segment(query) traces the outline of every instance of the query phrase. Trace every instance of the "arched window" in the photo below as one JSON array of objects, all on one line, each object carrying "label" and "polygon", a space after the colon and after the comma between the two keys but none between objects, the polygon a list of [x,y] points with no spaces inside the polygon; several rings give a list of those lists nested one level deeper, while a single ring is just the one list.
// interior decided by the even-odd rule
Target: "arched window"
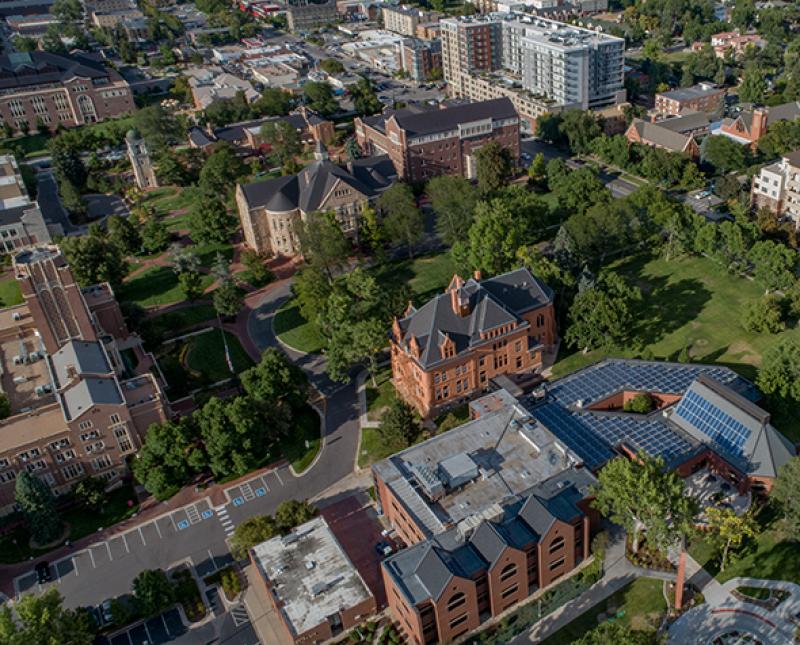
[{"label": "arched window", "polygon": [[559,536],[552,542],[549,548],[549,551],[551,554],[557,551],[563,547],[565,542],[565,538],[563,536]]},{"label": "arched window", "polygon": [[457,608],[465,604],[466,600],[466,595],[462,592],[458,592],[453,595],[449,598],[447,605],[448,611],[452,611]]},{"label": "arched window", "polygon": [[500,573],[500,581],[504,581],[516,575],[517,571],[517,567],[515,563],[510,563],[503,568]]}]

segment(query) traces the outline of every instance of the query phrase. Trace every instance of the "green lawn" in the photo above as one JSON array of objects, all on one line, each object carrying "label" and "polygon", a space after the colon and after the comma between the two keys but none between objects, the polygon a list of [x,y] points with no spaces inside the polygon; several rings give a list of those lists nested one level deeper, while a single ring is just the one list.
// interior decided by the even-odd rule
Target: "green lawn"
[{"label": "green lawn", "polygon": [[151,320],[154,325],[164,337],[176,336],[188,328],[212,320],[216,319],[216,311],[212,305],[208,304],[196,304],[192,306],[161,314],[154,316]]},{"label": "green lawn", "polygon": [[18,281],[12,278],[10,279],[0,281],[0,307],[8,307],[20,304],[24,301],[21,292]]},{"label": "green lawn", "polygon": [[50,134],[35,133],[24,136],[3,140],[0,145],[3,149],[7,149],[13,146],[19,146],[27,157],[33,157],[48,154],[48,144],[51,138]]},{"label": "green lawn", "polygon": [[378,429],[366,427],[361,429],[361,438],[360,451],[358,457],[358,464],[360,468],[366,467],[389,456],[397,451],[397,449],[387,444],[383,439]]},{"label": "green lawn", "polygon": [[299,351],[310,353],[320,353],[326,344],[316,324],[307,321],[303,318],[295,301],[291,298],[279,308],[273,319],[273,326],[276,336],[287,345]]},{"label": "green lawn", "polygon": [[380,370],[376,376],[377,388],[374,387],[371,378],[367,378],[365,391],[367,403],[367,415],[369,420],[374,421],[379,421],[383,411],[395,397],[395,390],[391,381],[392,375],[391,368],[387,367]]},{"label": "green lawn", "polygon": [[[632,338],[638,340],[660,360],[675,360],[682,349],[687,347],[693,361],[729,365],[748,379],[754,379],[764,351],[783,337],[800,338],[800,331],[796,325],[777,335],[747,332],[740,324],[740,313],[747,304],[763,296],[763,288],[753,281],[729,274],[711,260],[701,257],[692,257],[670,260],[641,255],[615,262],[611,267],[641,289],[643,297],[635,310]],[[585,354],[566,348],[553,368],[553,375],[559,377],[603,358],[608,354],[596,351]],[[784,418],[774,415],[777,427],[793,440],[800,440],[800,417]],[[614,356],[636,357],[639,353],[630,346],[610,353]]]},{"label": "green lawn", "polygon": [[[185,297],[178,283],[177,276],[170,267],[158,266],[152,266],[129,281],[125,282],[120,292],[120,299],[134,302],[144,307],[149,307],[159,305],[165,305],[183,301]],[[204,289],[211,285],[214,279],[211,275],[203,275],[201,283]]]},{"label": "green lawn", "polygon": [[644,578],[639,578],[614,594],[604,601],[594,606],[560,630],[542,642],[542,645],[565,645],[576,640],[611,616],[633,629],[639,631],[655,632],[667,608],[662,592],[663,581]]},{"label": "green lawn", "polygon": [[[202,375],[203,380],[213,383],[226,379],[232,376],[227,364],[222,336],[218,329],[194,336],[188,340],[188,348],[186,356],[186,363],[190,369]],[[237,338],[226,331],[225,336],[236,375],[254,365],[253,361],[242,347]]]},{"label": "green lawn", "polygon": [[290,439],[281,444],[280,449],[282,456],[291,462],[292,466],[297,473],[305,471],[310,465],[319,451],[321,439],[320,432],[320,418],[316,411],[309,406],[295,415],[294,426]]}]

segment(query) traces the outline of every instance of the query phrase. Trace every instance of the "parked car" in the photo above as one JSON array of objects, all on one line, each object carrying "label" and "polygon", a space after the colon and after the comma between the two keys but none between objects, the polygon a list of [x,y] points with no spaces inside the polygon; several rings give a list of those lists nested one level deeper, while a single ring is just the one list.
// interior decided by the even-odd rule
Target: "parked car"
[{"label": "parked car", "polygon": [[52,574],[50,566],[47,561],[41,561],[35,565],[35,570],[37,578],[37,582],[40,584],[44,584],[52,580]]},{"label": "parked car", "polygon": [[100,605],[99,610],[102,617],[103,623],[106,624],[113,622],[113,615],[111,607],[111,600],[107,599]]},{"label": "parked car", "polygon": [[375,546],[375,550],[377,554],[383,557],[387,557],[393,553],[393,548],[389,542],[385,541],[379,541]]}]

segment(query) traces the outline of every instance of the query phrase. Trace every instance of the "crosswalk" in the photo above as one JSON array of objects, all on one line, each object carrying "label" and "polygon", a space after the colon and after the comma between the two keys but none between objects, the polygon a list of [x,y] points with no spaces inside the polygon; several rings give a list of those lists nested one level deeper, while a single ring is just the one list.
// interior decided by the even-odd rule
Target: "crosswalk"
[{"label": "crosswalk", "polygon": [[233,620],[235,626],[238,627],[249,622],[249,616],[246,609],[243,605],[238,605],[231,608],[230,613]]},{"label": "crosswalk", "polygon": [[202,520],[201,519],[200,515],[195,505],[185,507],[186,514],[191,524],[194,524]]},{"label": "crosswalk", "polygon": [[234,525],[228,514],[227,510],[225,506],[221,506],[216,508],[215,510],[220,521],[227,536],[233,535],[235,529]]},{"label": "crosswalk", "polygon": [[239,486],[245,501],[250,501],[255,498],[255,494],[249,481],[248,483],[244,483]]}]

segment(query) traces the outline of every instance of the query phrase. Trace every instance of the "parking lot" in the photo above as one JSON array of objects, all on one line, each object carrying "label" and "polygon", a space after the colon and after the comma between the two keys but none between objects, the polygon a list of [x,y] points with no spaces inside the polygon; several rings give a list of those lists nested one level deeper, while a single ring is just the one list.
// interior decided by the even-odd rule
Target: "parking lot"
[{"label": "parking lot", "polygon": [[158,616],[131,626],[120,632],[107,637],[101,637],[96,641],[100,645],[151,645],[158,645],[172,641],[186,633],[188,629],[184,626],[177,608],[173,608]]}]

